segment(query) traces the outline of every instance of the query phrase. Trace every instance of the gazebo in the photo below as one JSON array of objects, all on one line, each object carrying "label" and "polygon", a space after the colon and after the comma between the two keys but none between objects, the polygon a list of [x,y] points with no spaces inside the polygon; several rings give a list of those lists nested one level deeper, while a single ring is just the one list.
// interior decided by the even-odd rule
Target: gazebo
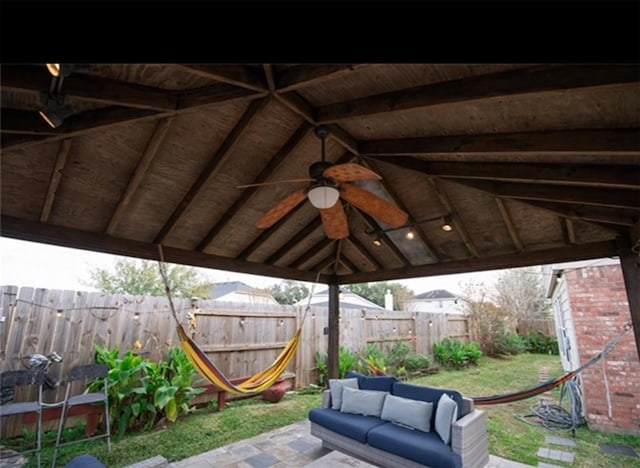
[{"label": "gazebo", "polygon": [[[156,260],[160,244],[168,262],[297,280],[322,282],[330,288],[329,374],[337,375],[339,285],[544,264],[605,257],[620,257],[635,330],[636,343],[640,346],[639,224],[640,210],[640,73],[638,65],[474,64],[61,64],[53,68],[44,64],[3,65],[0,80],[2,101],[1,236]],[[324,160],[327,164],[310,172],[313,163]],[[318,188],[322,201],[309,200]],[[321,197],[339,196],[335,205]]]}]

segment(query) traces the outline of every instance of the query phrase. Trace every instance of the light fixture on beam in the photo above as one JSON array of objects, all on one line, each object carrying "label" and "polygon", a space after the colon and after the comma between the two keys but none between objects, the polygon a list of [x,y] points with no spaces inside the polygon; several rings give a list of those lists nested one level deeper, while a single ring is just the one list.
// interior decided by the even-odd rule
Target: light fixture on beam
[{"label": "light fixture on beam", "polygon": [[453,230],[452,219],[450,215],[448,215],[444,217],[443,224],[441,227],[442,231],[449,232]]},{"label": "light fixture on beam", "polygon": [[58,128],[64,123],[65,119],[74,114],[74,109],[68,104],[67,104],[64,96],[59,94],[46,93],[42,93],[41,98],[42,107],[38,110],[40,115],[52,128]]},{"label": "light fixture on beam", "polygon": [[91,67],[87,64],[73,64],[51,63],[46,64],[47,69],[52,76],[56,78],[61,77],[69,77],[73,72],[88,73]]}]

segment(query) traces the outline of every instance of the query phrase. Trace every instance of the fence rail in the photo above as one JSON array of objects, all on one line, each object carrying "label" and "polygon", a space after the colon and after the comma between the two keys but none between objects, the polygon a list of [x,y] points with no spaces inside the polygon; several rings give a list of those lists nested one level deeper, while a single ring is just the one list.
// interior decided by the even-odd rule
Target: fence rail
[{"label": "fence rail", "polygon": [[[2,293],[0,327],[0,370],[22,369],[28,358],[35,353],[46,354],[55,351],[63,356],[63,362],[50,366],[49,375],[62,382],[72,367],[93,362],[95,343],[110,349],[118,347],[122,353],[135,349],[137,353],[154,361],[166,359],[168,349],[180,345],[175,324],[166,297],[111,295],[94,292],[51,290],[40,288],[0,286]],[[189,299],[175,298],[174,303],[178,317],[186,327],[190,311],[196,318],[195,340],[226,376],[232,379],[247,377],[269,366],[302,324],[301,345],[288,371],[295,373],[294,388],[303,388],[317,382],[315,371],[316,352],[327,352],[328,310],[313,306],[307,313],[303,307],[261,305],[203,300],[194,303]],[[340,344],[360,353],[369,343],[391,346],[395,343],[404,342],[420,354],[432,354],[433,344],[449,336],[468,341],[469,333],[467,320],[458,316],[416,312],[364,309],[340,309]],[[45,391],[45,400],[51,402],[63,400],[63,389]],[[2,427],[12,434],[22,429],[13,424]]]}]

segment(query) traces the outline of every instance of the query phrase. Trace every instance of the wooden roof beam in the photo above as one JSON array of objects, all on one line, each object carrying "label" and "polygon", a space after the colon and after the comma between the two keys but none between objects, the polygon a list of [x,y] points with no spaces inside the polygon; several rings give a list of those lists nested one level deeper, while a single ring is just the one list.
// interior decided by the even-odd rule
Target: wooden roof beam
[{"label": "wooden roof beam", "polygon": [[220,166],[228,157],[229,151],[236,142],[252,120],[268,103],[269,99],[267,98],[261,100],[253,101],[228,135],[221,145],[212,156],[197,178],[158,233],[154,239],[154,243],[161,244],[187,209],[192,202],[197,196],[213,174],[217,171]]},{"label": "wooden roof beam", "polygon": [[352,245],[358,252],[362,256],[371,264],[377,269],[381,269],[385,267],[372,255],[370,253],[360,240],[356,236],[351,235],[348,239]]},{"label": "wooden roof beam", "polygon": [[361,64],[342,64],[338,65],[308,65],[294,66],[287,69],[281,73],[276,78],[276,88],[278,92],[285,92],[317,84],[345,76],[353,71],[367,65]]},{"label": "wooden roof beam", "polygon": [[512,241],[518,252],[523,252],[525,249],[523,244],[520,239],[519,235],[510,215],[508,210],[503,201],[499,198],[495,198],[495,200],[500,212],[504,223],[508,231]]},{"label": "wooden roof beam", "polygon": [[305,250],[306,251],[287,266],[291,268],[297,269],[309,261],[323,250],[330,246],[336,240],[325,238],[320,241],[310,248]]},{"label": "wooden roof beam", "polygon": [[179,65],[181,69],[198,76],[215,80],[224,83],[260,92],[268,90],[268,86],[265,80],[255,70],[248,66],[242,65],[217,65],[195,64],[188,64],[186,65]]},{"label": "wooden roof beam", "polygon": [[273,265],[283,256],[291,250],[291,246],[299,244],[301,242],[312,233],[323,226],[320,216],[318,215],[304,227],[282,245],[279,249],[266,259],[263,263]]},{"label": "wooden roof beam", "polygon": [[[304,122],[269,162],[251,183],[264,183],[275,172],[289,155],[300,143],[308,134],[312,127],[308,123]],[[220,218],[220,219],[209,231],[195,249],[203,252],[231,218],[242,209],[243,206],[247,203],[260,187],[250,187],[245,189],[240,196],[226,211]]]},{"label": "wooden roof beam", "polygon": [[173,120],[173,117],[168,117],[159,121],[156,126],[154,132],[149,140],[143,153],[125,190],[121,196],[117,206],[113,213],[104,233],[111,235],[116,229],[122,219],[136,192],[147,172],[150,165],[157,153],[164,140]]},{"label": "wooden roof beam", "polygon": [[47,191],[41,212],[40,218],[40,222],[46,223],[48,220],[51,212],[62,174],[66,165],[66,162],[71,149],[72,139],[67,139],[62,141],[57,155],[55,165],[51,175]]},{"label": "wooden roof beam", "polygon": [[520,202],[549,211],[566,218],[579,221],[595,223],[600,223],[613,224],[623,226],[632,226],[638,222],[639,214],[637,210],[627,209],[620,209],[612,210],[608,208],[595,206],[530,200],[517,200]]},{"label": "wooden roof beam", "polygon": [[576,88],[624,84],[637,84],[640,78],[640,72],[636,65],[608,65],[604,66],[582,65],[552,66],[543,65],[534,67],[465,78],[453,81],[440,82],[424,86],[390,92],[322,106],[316,110],[315,116],[318,123],[330,123],[352,118],[389,112],[421,108],[451,103],[464,102],[515,95],[558,91]]},{"label": "wooden roof beam", "polygon": [[398,156],[412,156],[445,154],[468,155],[491,153],[500,153],[519,154],[557,152],[579,154],[585,153],[624,154],[637,157],[640,152],[640,130],[636,128],[608,129],[589,129],[489,134],[442,136],[415,138],[360,141],[358,151],[363,155],[375,157],[388,157],[383,159],[391,162],[397,159],[402,162],[407,160]]}]

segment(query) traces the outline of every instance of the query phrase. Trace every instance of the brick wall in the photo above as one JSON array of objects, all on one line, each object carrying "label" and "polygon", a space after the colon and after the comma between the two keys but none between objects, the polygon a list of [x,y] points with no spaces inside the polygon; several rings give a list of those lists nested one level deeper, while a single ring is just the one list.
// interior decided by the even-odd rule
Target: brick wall
[{"label": "brick wall", "polygon": [[[603,266],[580,268],[564,272],[571,304],[572,313],[581,365],[601,351],[606,344],[617,336],[631,319],[621,268],[618,264]],[[590,428],[607,432],[640,434],[640,363],[634,338],[633,331],[629,330],[605,359],[584,371],[582,375],[588,424]]]}]

